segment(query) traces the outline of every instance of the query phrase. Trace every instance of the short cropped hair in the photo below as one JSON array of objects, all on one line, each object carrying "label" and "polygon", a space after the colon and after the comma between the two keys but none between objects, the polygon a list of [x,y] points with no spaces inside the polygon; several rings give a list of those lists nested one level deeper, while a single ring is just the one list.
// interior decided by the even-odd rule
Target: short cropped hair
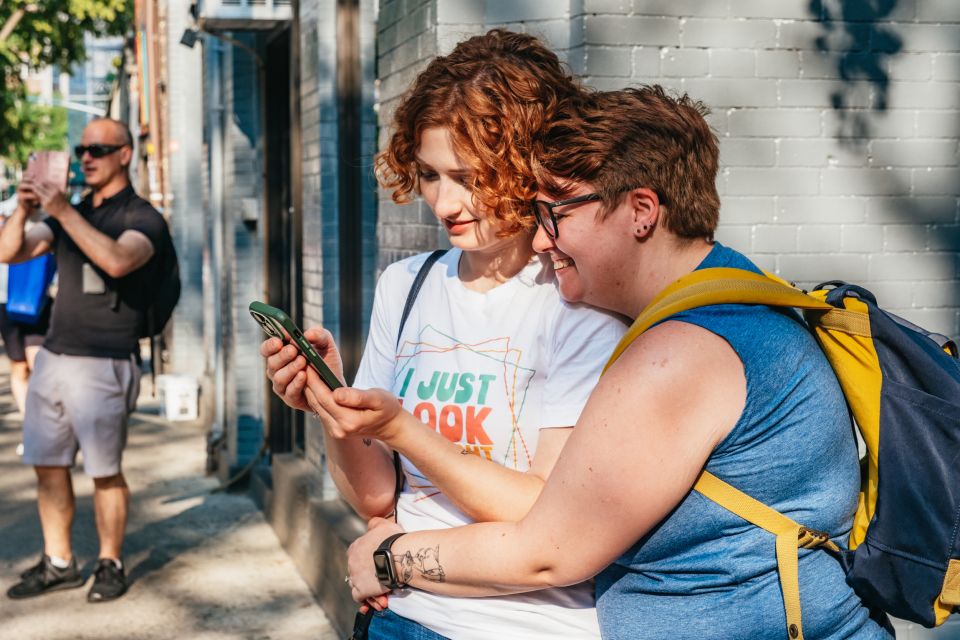
[{"label": "short cropped hair", "polygon": [[478,203],[503,223],[501,235],[510,235],[534,227],[527,210],[537,191],[531,163],[533,141],[564,100],[580,93],[580,88],[553,52],[534,36],[495,29],[459,43],[449,55],[435,58],[417,78],[394,112],[392,135],[386,148],[376,159],[377,176],[383,186],[393,190],[392,199],[399,203],[409,202],[419,189],[419,173],[416,155],[422,133],[427,128],[439,127],[450,131],[458,157],[472,170],[473,181],[470,187]]},{"label": "short cropped hair", "polygon": [[673,98],[659,84],[591,94],[578,102],[570,102],[544,132],[535,155],[535,176],[544,191],[562,198],[570,193],[569,181],[590,183],[601,198],[603,215],[612,211],[630,189],[647,187],[656,193],[663,208],[659,224],[682,239],[712,238],[718,224],[720,201],[716,186],[719,157],[718,139],[704,118],[710,112],[702,102],[692,100],[685,94]]},{"label": "short cropped hair", "polygon": [[122,139],[121,142],[123,145],[133,147],[134,142],[132,134],[128,125],[124,122],[110,117],[101,116],[93,118],[90,122],[104,121],[109,122],[114,126],[115,130],[119,131]]}]

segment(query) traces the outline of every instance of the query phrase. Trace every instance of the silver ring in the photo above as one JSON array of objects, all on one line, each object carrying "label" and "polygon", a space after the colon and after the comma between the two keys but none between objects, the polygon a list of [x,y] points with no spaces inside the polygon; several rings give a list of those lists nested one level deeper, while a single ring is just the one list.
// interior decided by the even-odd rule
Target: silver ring
[{"label": "silver ring", "polygon": [[344,582],[348,584],[352,587],[352,583],[348,574],[344,579]]}]

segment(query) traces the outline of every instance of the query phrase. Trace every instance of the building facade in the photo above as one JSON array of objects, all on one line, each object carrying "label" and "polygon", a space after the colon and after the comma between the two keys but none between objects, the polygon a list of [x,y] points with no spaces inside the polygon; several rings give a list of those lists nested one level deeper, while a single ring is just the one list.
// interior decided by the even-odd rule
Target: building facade
[{"label": "building facade", "polygon": [[[350,371],[360,357],[377,272],[394,260],[445,245],[445,236],[422,201],[400,207],[375,186],[372,166],[377,147],[385,141],[396,102],[431,57],[448,52],[459,40],[498,26],[538,34],[555,49],[587,86],[603,89],[655,82],[708,103],[721,147],[721,222],[718,238],[777,274],[805,285],[836,278],[861,283],[876,293],[883,306],[927,328],[952,336],[960,335],[960,175],[957,165],[960,111],[960,5],[944,0],[899,0],[883,3],[644,0],[342,0],[202,1],[191,14],[188,0],[167,0],[162,6],[155,31],[166,67],[163,84],[166,149],[164,188],[187,287],[174,324],[170,359],[173,370],[201,378],[213,462],[224,480],[252,466],[254,486],[280,537],[332,618],[345,629],[354,611],[343,586],[343,548],[363,527],[340,501],[326,473],[321,427],[313,418],[288,411],[269,393],[257,349],[262,337],[245,308],[255,298],[289,310],[302,326],[323,324],[338,336]],[[905,625],[899,637],[933,637]],[[186,48],[184,30],[194,32],[195,46]],[[940,633],[960,633],[956,624]]]}]

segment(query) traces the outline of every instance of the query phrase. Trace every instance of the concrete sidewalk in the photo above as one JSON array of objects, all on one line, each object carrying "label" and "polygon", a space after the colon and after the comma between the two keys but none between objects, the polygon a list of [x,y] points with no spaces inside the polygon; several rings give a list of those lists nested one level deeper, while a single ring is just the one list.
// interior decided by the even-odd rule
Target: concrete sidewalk
[{"label": "concrete sidewalk", "polygon": [[[21,464],[15,450],[20,439],[20,421],[9,392],[8,360],[0,355],[0,588],[0,640],[146,640],[173,639],[328,640],[337,636],[259,510],[245,494],[210,493],[217,483],[204,475],[205,443],[200,427],[164,421],[149,397],[144,397],[132,423],[123,468],[133,495],[125,547],[125,562],[130,583],[129,592],[117,601],[92,605],[84,599],[91,580],[83,588],[56,592],[32,599],[14,601],[5,597],[5,590],[17,581],[19,573],[36,562],[42,547],[35,501],[35,478],[32,469]],[[74,525],[74,551],[86,576],[91,574],[98,552],[92,509],[92,481],[78,468],[73,473],[78,510]]]}]

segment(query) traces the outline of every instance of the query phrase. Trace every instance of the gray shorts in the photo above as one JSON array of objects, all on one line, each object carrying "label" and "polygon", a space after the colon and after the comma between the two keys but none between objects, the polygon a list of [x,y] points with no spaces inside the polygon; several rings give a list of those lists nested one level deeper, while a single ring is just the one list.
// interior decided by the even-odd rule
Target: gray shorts
[{"label": "gray shorts", "polygon": [[24,450],[23,463],[36,466],[73,466],[78,449],[82,451],[85,473],[94,478],[116,475],[120,472],[122,452],[126,444],[128,416],[134,410],[139,390],[140,370],[132,354],[128,359],[118,359],[60,355],[41,348],[29,381],[23,429]]}]

